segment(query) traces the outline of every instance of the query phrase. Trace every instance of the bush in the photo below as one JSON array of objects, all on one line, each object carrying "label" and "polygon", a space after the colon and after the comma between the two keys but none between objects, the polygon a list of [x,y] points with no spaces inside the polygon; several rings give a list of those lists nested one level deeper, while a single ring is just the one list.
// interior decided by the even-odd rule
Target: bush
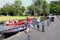
[{"label": "bush", "polygon": [[41,18],[41,22],[45,21],[46,19],[46,17],[42,17],[44,16],[40,17]]}]

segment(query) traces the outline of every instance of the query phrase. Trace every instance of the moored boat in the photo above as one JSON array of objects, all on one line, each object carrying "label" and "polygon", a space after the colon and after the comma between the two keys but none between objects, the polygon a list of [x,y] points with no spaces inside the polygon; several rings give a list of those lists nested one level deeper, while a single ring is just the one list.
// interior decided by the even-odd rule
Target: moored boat
[{"label": "moored boat", "polygon": [[4,39],[5,38],[7,38],[13,35],[19,33],[17,32],[21,32],[25,30],[26,30],[26,28],[18,27],[14,27],[16,28],[6,29],[8,30],[3,30]]},{"label": "moored boat", "polygon": [[6,26],[15,26],[24,24],[25,20],[19,20],[18,22],[10,23],[6,23]]}]

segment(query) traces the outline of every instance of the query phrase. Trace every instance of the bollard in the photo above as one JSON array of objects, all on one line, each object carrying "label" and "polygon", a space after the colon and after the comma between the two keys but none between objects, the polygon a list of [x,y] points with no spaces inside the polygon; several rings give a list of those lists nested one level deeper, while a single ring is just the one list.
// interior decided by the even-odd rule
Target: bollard
[{"label": "bollard", "polygon": [[49,26],[49,18],[47,21],[47,26]]},{"label": "bollard", "polygon": [[3,40],[4,38],[3,33],[4,32],[0,31],[0,40]]},{"label": "bollard", "polygon": [[30,40],[30,27],[27,35],[27,40]]},{"label": "bollard", "polygon": [[44,23],[42,23],[42,32],[44,32]]},{"label": "bollard", "polygon": [[50,21],[49,23],[51,24],[52,21],[51,20],[51,18],[49,19]]},{"label": "bollard", "polygon": [[30,40],[30,35],[28,35],[28,40]]}]

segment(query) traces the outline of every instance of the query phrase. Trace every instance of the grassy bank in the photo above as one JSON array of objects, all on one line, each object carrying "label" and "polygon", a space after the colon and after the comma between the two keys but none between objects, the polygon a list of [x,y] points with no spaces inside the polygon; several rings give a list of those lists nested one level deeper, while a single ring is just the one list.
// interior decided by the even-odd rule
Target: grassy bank
[{"label": "grassy bank", "polygon": [[[26,19],[27,16],[0,16],[0,23],[3,22],[7,21],[8,20],[12,20],[15,19],[13,20],[17,19],[21,20]],[[41,21],[41,22],[45,20],[46,20],[46,18],[41,16],[40,15]],[[35,16],[31,16],[31,18],[37,17]]]},{"label": "grassy bank", "polygon": [[[26,19],[27,16],[0,16],[0,22],[4,22],[8,20],[12,20],[15,19],[13,20],[17,19],[21,20]],[[34,16],[31,16],[32,19]]]}]

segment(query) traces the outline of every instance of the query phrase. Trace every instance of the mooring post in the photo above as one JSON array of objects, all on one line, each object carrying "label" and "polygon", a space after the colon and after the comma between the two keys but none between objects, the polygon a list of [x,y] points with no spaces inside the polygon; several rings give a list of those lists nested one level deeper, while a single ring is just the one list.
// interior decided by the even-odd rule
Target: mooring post
[{"label": "mooring post", "polygon": [[3,40],[4,38],[3,31],[0,31],[0,40]]},{"label": "mooring post", "polygon": [[28,40],[30,40],[30,35],[28,33]]},{"label": "mooring post", "polygon": [[47,19],[47,25],[49,28],[49,19]]},{"label": "mooring post", "polygon": [[42,23],[42,32],[44,32],[44,23]]}]

